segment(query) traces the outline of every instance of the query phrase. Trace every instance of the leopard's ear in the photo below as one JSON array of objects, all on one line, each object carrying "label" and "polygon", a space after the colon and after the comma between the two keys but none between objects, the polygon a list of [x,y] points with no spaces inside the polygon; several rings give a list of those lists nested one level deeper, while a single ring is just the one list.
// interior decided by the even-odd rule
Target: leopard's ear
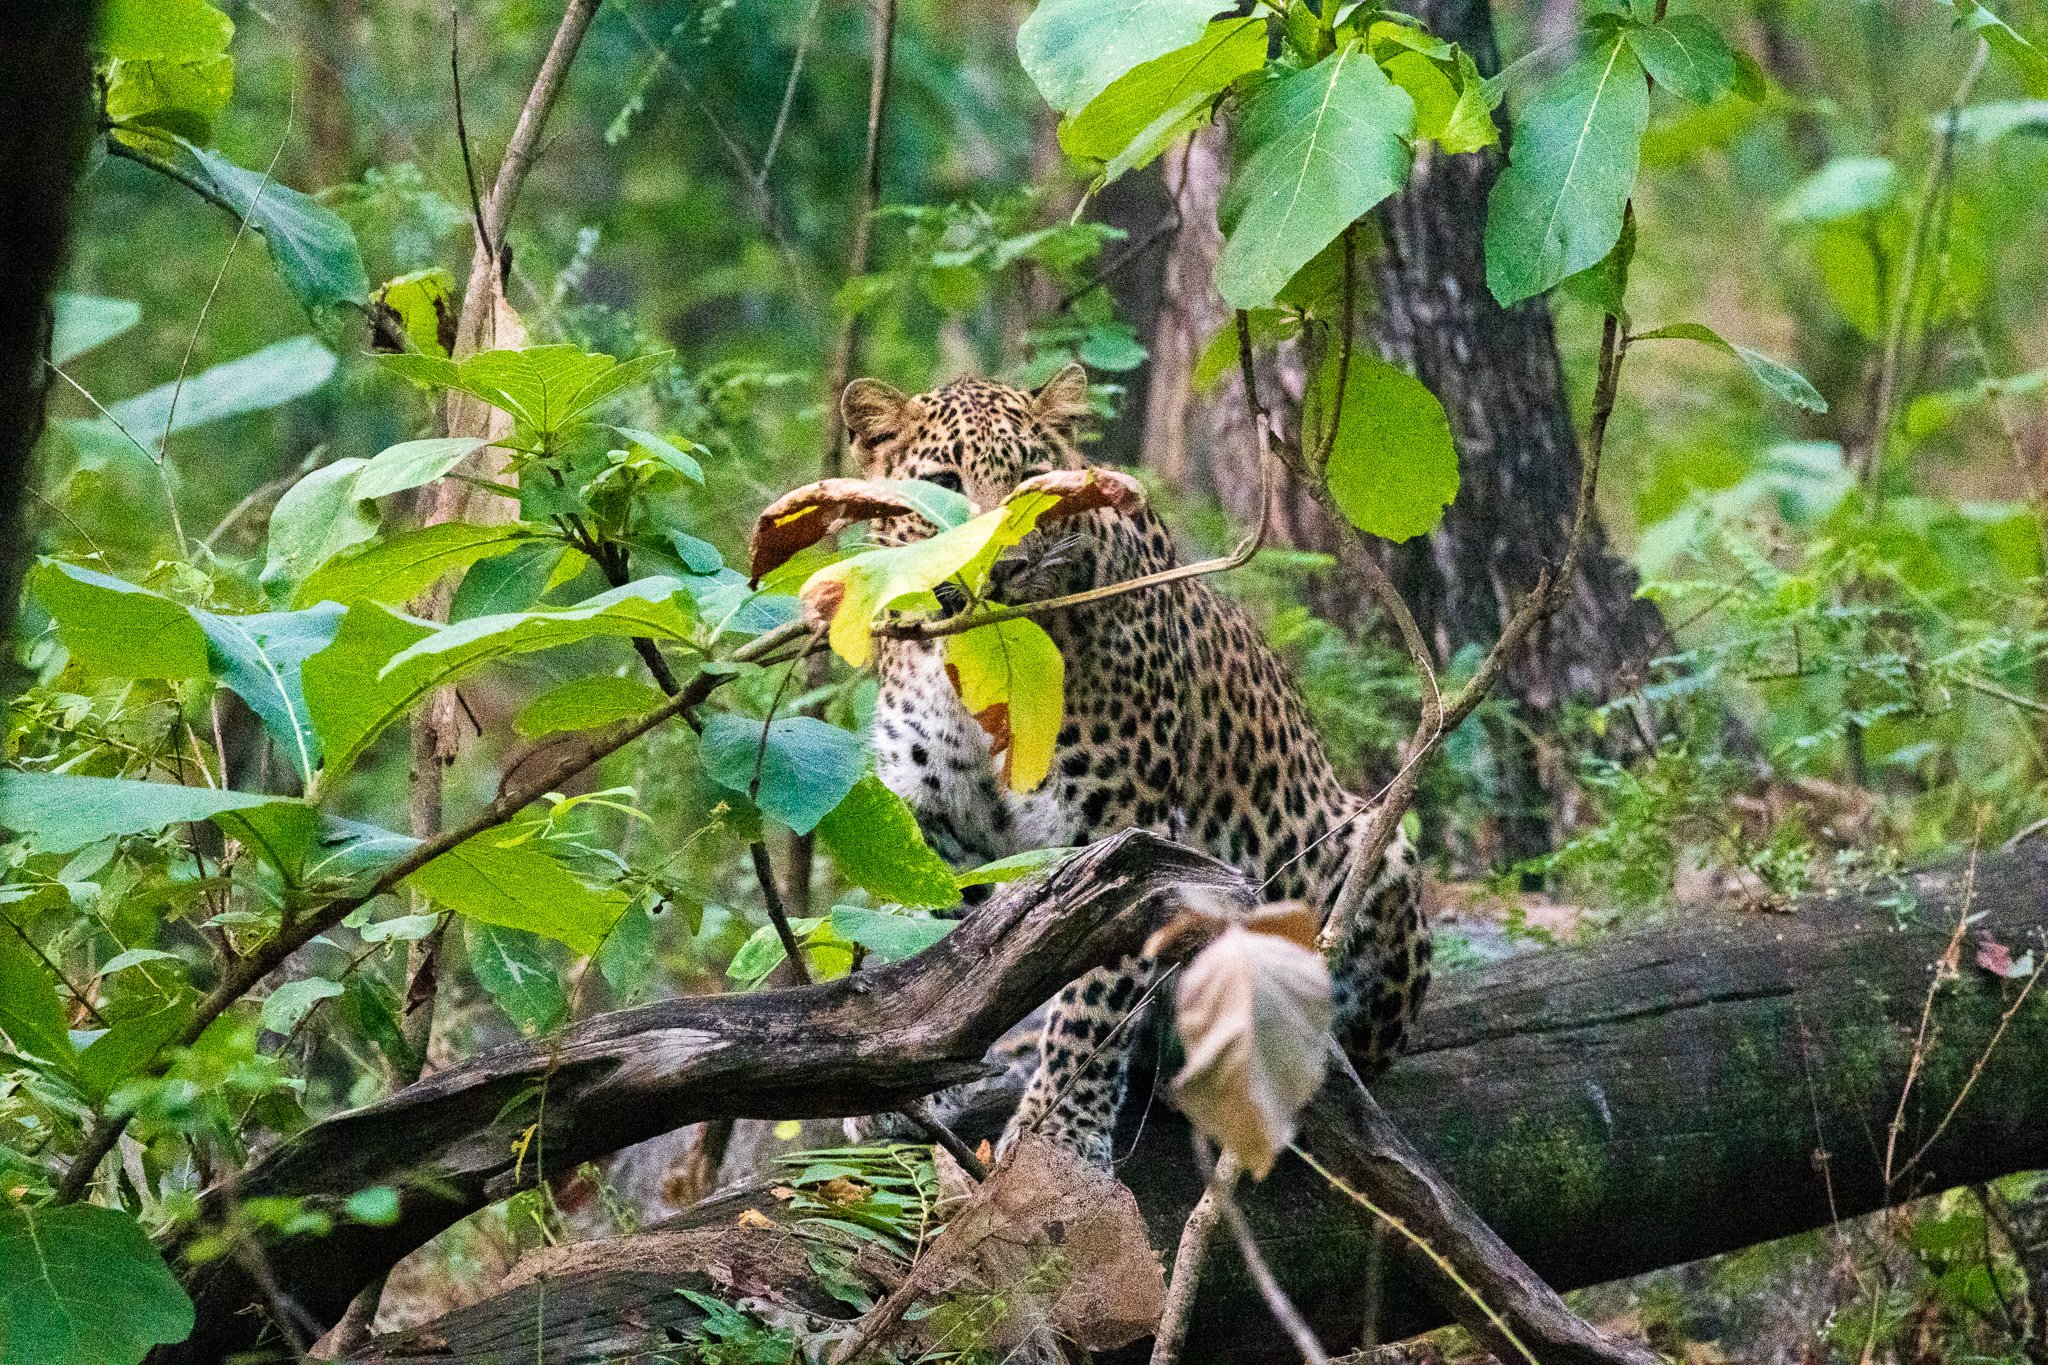
[{"label": "leopard's ear", "polygon": [[856,446],[859,458],[864,467],[878,463],[878,449],[913,426],[923,414],[918,400],[879,380],[863,378],[851,382],[843,392],[840,406],[847,433]]},{"label": "leopard's ear", "polygon": [[1034,415],[1041,425],[1050,431],[1069,439],[1073,437],[1079,424],[1091,414],[1088,375],[1080,363],[1070,363],[1032,394],[1032,406]]}]

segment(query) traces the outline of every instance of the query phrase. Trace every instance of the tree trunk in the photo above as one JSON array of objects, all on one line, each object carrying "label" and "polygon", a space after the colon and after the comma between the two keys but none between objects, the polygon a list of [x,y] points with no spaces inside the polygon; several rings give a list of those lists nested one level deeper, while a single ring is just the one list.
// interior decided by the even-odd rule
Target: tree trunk
[{"label": "tree trunk", "polygon": [[[1438,531],[1401,546],[1372,545],[1407,598],[1442,668],[1468,645],[1489,646],[1567,534],[1581,460],[1548,306],[1540,299],[1502,310],[1486,286],[1483,231],[1488,197],[1501,165],[1495,153],[1446,156],[1425,151],[1417,160],[1409,188],[1376,214],[1384,247],[1370,268],[1379,305],[1370,330],[1384,356],[1412,370],[1444,403],[1460,455],[1462,486]],[[1649,660],[1669,650],[1669,635],[1655,606],[1636,598],[1634,572],[1608,551],[1597,522],[1570,599],[1511,662],[1500,691],[1519,708],[1520,723],[1493,732],[1503,790],[1492,858],[1516,859],[1548,850],[1553,828],[1571,824],[1572,773],[1554,737],[1570,703],[1602,703],[1642,682]],[[1199,347],[1229,320],[1210,282],[1220,243],[1213,218],[1222,165],[1216,132],[1204,132],[1184,164],[1167,161],[1168,183],[1181,198],[1184,226],[1168,266],[1167,301],[1151,386],[1147,457],[1177,483],[1217,494],[1242,524],[1256,510],[1256,444],[1243,428],[1241,390],[1228,373],[1208,398],[1193,394],[1185,376]],[[1465,45],[1485,74],[1500,67],[1486,0],[1426,0],[1414,10],[1439,34]],[[1330,524],[1300,488],[1284,492],[1273,532],[1281,544],[1327,552],[1355,546],[1355,536]],[[1371,600],[1341,573],[1314,593],[1311,605],[1342,623],[1363,624]],[[1273,377],[1282,389],[1299,394],[1299,366],[1284,358]]]},{"label": "tree trunk", "polygon": [[90,0],[50,0],[46,3],[0,5],[0,220],[8,225],[0,237],[0,339],[0,661],[0,694],[14,696],[20,689],[14,646],[15,613],[35,544],[26,510],[36,479],[32,453],[43,427],[48,375],[44,362],[50,334],[52,294],[66,261],[76,187],[93,134],[91,43],[98,6]]}]

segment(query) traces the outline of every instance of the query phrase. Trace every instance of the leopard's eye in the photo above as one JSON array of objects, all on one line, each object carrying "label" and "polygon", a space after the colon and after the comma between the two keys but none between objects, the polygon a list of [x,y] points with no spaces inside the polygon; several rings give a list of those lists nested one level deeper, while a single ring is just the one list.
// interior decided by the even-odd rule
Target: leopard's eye
[{"label": "leopard's eye", "polygon": [[919,475],[922,480],[957,493],[964,493],[964,486],[958,473],[947,468]]}]

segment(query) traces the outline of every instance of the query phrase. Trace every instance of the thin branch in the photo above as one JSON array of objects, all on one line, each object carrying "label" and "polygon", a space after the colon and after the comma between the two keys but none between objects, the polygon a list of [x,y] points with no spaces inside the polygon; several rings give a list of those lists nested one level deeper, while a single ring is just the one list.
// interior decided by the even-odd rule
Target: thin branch
[{"label": "thin branch", "polygon": [[977,1182],[987,1180],[990,1167],[954,1130],[937,1117],[928,1100],[919,1098],[898,1111],[936,1145],[944,1148],[968,1175]]},{"label": "thin branch", "polygon": [[[216,1019],[313,938],[332,929],[357,908],[397,888],[410,875],[468,839],[505,822],[522,809],[669,720],[689,714],[732,674],[700,672],[676,697],[609,732],[563,747],[557,758],[521,782],[508,782],[497,797],[455,828],[425,840],[388,866],[367,888],[343,896],[286,921],[272,938],[230,966],[213,990],[198,1003],[191,1021],[173,1043],[190,1047]],[[99,1117],[57,1190],[58,1203],[73,1202],[80,1196],[100,1160],[110,1151],[128,1119]],[[727,658],[731,663],[761,663],[788,646],[804,642],[809,631],[800,623],[790,623],[749,641]]]},{"label": "thin branch", "polygon": [[799,31],[796,48],[775,123],[754,180],[755,194],[766,196],[767,182],[785,132],[822,0],[811,0]]},{"label": "thin branch", "polygon": [[242,211],[209,181],[169,159],[160,157],[113,137],[103,138],[101,144],[109,156],[139,164],[176,181],[204,199],[238,218]]},{"label": "thin branch", "polygon": [[[1204,1199],[1213,1198],[1217,1211],[1231,1232],[1245,1266],[1269,1311],[1289,1336],[1306,1365],[1329,1365],[1329,1360],[1316,1337],[1284,1291],[1264,1257],[1249,1226],[1234,1199],[1233,1190],[1240,1173],[1232,1162],[1218,1161],[1206,1187]],[[1207,1165],[1204,1138],[1196,1135],[1197,1160]]]},{"label": "thin branch", "polygon": [[[1218,1202],[1212,1190],[1206,1188],[1184,1223],[1176,1254],[1164,1309],[1155,1336],[1149,1365],[1176,1365],[1188,1328],[1205,1261],[1219,1213]],[[1220,1179],[1227,1168],[1235,1175],[1236,1158],[1226,1151],[1218,1164],[1216,1175]]]},{"label": "thin branch", "polygon": [[1103,286],[1146,254],[1180,227],[1181,220],[1177,206],[1161,217],[1143,237],[1058,300],[1054,312],[1065,312],[1081,299]]},{"label": "thin branch", "polygon": [[763,842],[756,840],[749,844],[750,860],[762,893],[769,918],[784,948],[790,968],[800,985],[811,985],[812,980],[799,943],[795,936],[786,911],[767,848]]},{"label": "thin branch", "polygon": [[473,227],[485,256],[495,262],[501,249],[485,223],[482,203],[467,124],[461,77],[459,41],[459,7],[455,0],[450,1],[450,64],[456,134],[461,153],[472,216]]},{"label": "thin branch", "polygon": [[[886,113],[899,0],[880,0],[872,34],[870,68],[871,77],[862,190],[855,219],[847,270],[849,280],[867,274],[872,246],[873,221],[880,201],[882,136]],[[850,380],[859,331],[859,314],[850,311],[842,322],[831,351],[826,376],[826,432],[821,467],[823,477],[836,477],[843,467],[846,430],[838,399]]]}]

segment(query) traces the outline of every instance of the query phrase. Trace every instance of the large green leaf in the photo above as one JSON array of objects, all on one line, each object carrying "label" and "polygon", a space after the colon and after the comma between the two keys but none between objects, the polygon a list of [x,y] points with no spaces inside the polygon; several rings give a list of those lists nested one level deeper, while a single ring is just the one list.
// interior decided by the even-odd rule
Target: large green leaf
[{"label": "large green leaf", "polygon": [[1779,203],[1775,216],[1779,222],[1790,224],[1834,223],[1850,219],[1885,208],[1896,198],[1899,180],[1896,164],[1887,158],[1875,156],[1836,157],[1798,183]]},{"label": "large green leaf", "polygon": [[591,564],[586,555],[557,540],[536,540],[516,547],[508,553],[479,560],[465,573],[450,603],[449,620],[455,622],[525,610],[536,605],[545,594],[572,581]]},{"label": "large green leaf", "polygon": [[407,878],[405,884],[431,901],[470,920],[538,934],[564,943],[581,956],[594,953],[627,905],[627,897],[616,889],[595,887],[582,880],[546,851],[529,830],[502,827],[481,833],[436,858]]},{"label": "large green leaf", "polygon": [[1049,105],[1067,114],[1082,109],[1116,80],[1139,65],[1193,43],[1202,36],[1208,20],[1226,7],[1215,0],[1042,0],[1018,30],[1018,51],[1023,67]]},{"label": "large green leaf", "polygon": [[703,731],[702,754],[705,771],[718,783],[743,795],[751,793],[758,807],[799,834],[809,833],[844,799],[860,779],[867,761],[858,736],[814,718],[801,716],[778,719],[764,728],[761,721],[721,712],[710,719]]},{"label": "large green leaf", "polygon": [[526,1037],[545,1035],[558,1026],[567,1015],[568,996],[558,971],[540,940],[533,934],[471,919],[464,922],[464,942],[471,971],[493,1000]]},{"label": "large green leaf", "polygon": [[110,56],[121,59],[191,61],[215,56],[226,51],[236,27],[228,16],[202,0],[105,0],[99,11],[99,48]]},{"label": "large green leaf", "polygon": [[299,302],[311,313],[339,304],[368,305],[368,281],[353,231],[339,216],[307,196],[286,187],[263,174],[242,168],[214,151],[186,143],[208,181],[264,237],[275,269]]},{"label": "large green leaf", "polygon": [[207,637],[213,672],[251,707],[297,768],[303,782],[310,784],[320,756],[319,742],[312,727],[302,687],[302,666],[308,658],[331,644],[343,616],[343,606],[329,602],[299,611],[241,615],[218,614],[195,609],[192,613]]},{"label": "large green leaf", "polygon": [[[66,1068],[73,1063],[75,1054],[55,976],[22,937],[21,931],[11,923],[0,924],[0,1045]],[[0,784],[0,806],[7,804],[6,787]],[[9,829],[16,828],[10,820],[0,820]]]},{"label": "large green leaf", "polygon": [[1735,55],[1711,24],[1696,15],[1687,14],[1668,17],[1651,25],[1629,27],[1625,32],[1630,46],[1651,78],[1660,86],[1685,99],[1706,104],[1732,88],[1736,78]]},{"label": "large green leaf", "polygon": [[272,513],[268,529],[266,562],[258,581],[275,600],[295,597],[291,587],[346,549],[372,539],[380,526],[380,515],[375,504],[357,495],[354,480],[365,464],[361,459],[347,458],[330,463],[302,477],[283,493]]},{"label": "large green leaf", "polygon": [[327,381],[336,366],[336,358],[317,338],[308,335],[291,338],[177,381],[173,381],[110,406],[109,413],[134,438],[153,450],[160,447],[167,435],[242,414],[274,408],[314,390]]},{"label": "large green leaf", "polygon": [[532,700],[515,719],[515,729],[525,737],[536,738],[558,732],[598,728],[646,714],[664,701],[662,692],[636,679],[606,674],[569,680]]},{"label": "large green leaf", "polygon": [[1237,78],[1263,67],[1267,46],[1267,22],[1261,15],[1222,19],[1209,24],[1195,42],[1129,70],[1059,126],[1060,145],[1073,157],[1130,170],[1146,164]]},{"label": "large green leaf", "polygon": [[298,587],[293,600],[300,605],[326,601],[348,604],[366,600],[398,605],[413,599],[447,574],[465,569],[481,560],[506,554],[549,536],[543,529],[516,524],[484,525],[446,521],[354,547],[327,561]]},{"label": "large green leaf", "polygon": [[117,59],[107,73],[105,107],[111,135],[130,146],[139,146],[167,160],[177,154],[179,141],[203,142],[211,138],[213,120],[232,99],[235,67],[232,57],[222,54],[192,61]]},{"label": "large green leaf", "polygon": [[1233,133],[1238,163],[1220,211],[1229,232],[1215,272],[1218,290],[1234,309],[1268,306],[1292,277],[1352,223],[1406,183],[1411,157],[1406,139],[1414,129],[1415,105],[1408,94],[1392,84],[1360,44],[1353,42],[1311,68],[1267,83],[1252,96]]},{"label": "large green leaf", "polygon": [[514,417],[516,444],[539,444],[582,422],[597,405],[630,385],[641,382],[671,358],[669,353],[656,353],[621,362],[608,355],[586,352],[570,344],[486,351],[459,362],[422,354],[387,355],[379,358],[389,368],[426,387],[466,392]]},{"label": "large green leaf", "polygon": [[369,602],[351,606],[330,646],[306,660],[300,675],[310,717],[324,753],[324,782],[345,774],[384,728],[403,715],[417,694],[404,679],[387,680],[380,675],[385,665],[398,654],[432,634],[438,625]]},{"label": "large green leaf", "polygon": [[1484,83],[1469,55],[1457,49],[1448,60],[1412,49],[1398,51],[1383,63],[1387,76],[1410,95],[1416,107],[1414,141],[1435,140],[1447,153],[1471,152],[1498,142],[1498,130],[1493,121]]},{"label": "large green leaf", "polygon": [[191,1302],[136,1219],[126,1212],[85,1203],[40,1207],[11,1202],[0,1203],[0,1360],[9,1365],[136,1365],[153,1345],[183,1341],[195,1323]]},{"label": "large green leaf", "polygon": [[1633,186],[1649,105],[1644,70],[1626,41],[1618,32],[1540,91],[1515,128],[1510,165],[1496,183],[1489,201],[1485,241],[1488,285],[1500,304],[1508,305],[1533,296],[1605,258],[1619,236],[1624,207]]},{"label": "large green leaf", "polygon": [[355,495],[359,498],[372,499],[415,488],[439,478],[470,454],[488,443],[488,438],[466,437],[441,437],[409,441],[386,448],[361,468],[356,479]]},{"label": "large green leaf", "polygon": [[[1346,377],[1342,409],[1326,473],[1331,493],[1349,520],[1362,530],[1400,543],[1435,528],[1459,487],[1458,459],[1446,415],[1439,401],[1420,380],[1363,349],[1355,350]],[[1318,380],[1327,414],[1336,381],[1336,357],[1332,356]]]},{"label": "large green leaf", "polygon": [[817,837],[848,881],[882,899],[916,907],[945,908],[958,904],[961,897],[949,865],[930,848],[907,804],[871,773],[862,777],[816,827]]},{"label": "large green leaf", "polygon": [[162,595],[93,570],[46,559],[35,574],[34,595],[55,622],[57,632],[76,665],[98,676],[179,679],[206,675],[210,670],[206,636],[188,608]]},{"label": "large green leaf", "polygon": [[110,1026],[78,1055],[77,1075],[81,1088],[95,1100],[106,1100],[121,1083],[147,1069],[163,1049],[183,1035],[192,1021],[194,997],[180,986],[163,991],[122,997],[99,1011]]},{"label": "large green leaf", "polygon": [[127,779],[0,771],[0,827],[33,840],[38,848],[50,852],[69,852],[105,837],[150,831],[175,823],[210,819],[223,813],[273,804],[298,804],[287,799],[242,792]]},{"label": "large green leaf", "polygon": [[54,319],[49,351],[51,362],[59,366],[133,328],[140,321],[141,307],[135,301],[75,293],[59,293],[54,300]]},{"label": "large green leaf", "polygon": [[1729,342],[1712,329],[1700,324],[1680,323],[1637,334],[1631,337],[1631,342],[1655,339],[1687,339],[1711,346],[1739,359],[1755,380],[1779,398],[1809,412],[1824,413],[1828,408],[1826,401],[1807,379],[1797,371],[1755,350]]},{"label": "large green leaf", "polygon": [[403,651],[384,668],[379,681],[396,683],[416,697],[502,657],[607,637],[635,637],[688,644],[696,617],[693,603],[675,578],[644,578],[593,597],[573,607],[480,617],[445,626]]}]

